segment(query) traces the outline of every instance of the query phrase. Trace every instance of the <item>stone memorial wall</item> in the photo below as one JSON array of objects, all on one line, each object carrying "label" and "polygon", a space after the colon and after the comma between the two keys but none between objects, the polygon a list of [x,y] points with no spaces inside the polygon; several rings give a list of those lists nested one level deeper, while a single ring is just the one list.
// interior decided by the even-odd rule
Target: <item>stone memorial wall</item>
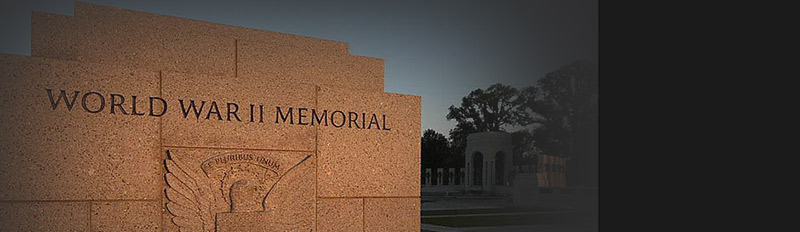
[{"label": "stone memorial wall", "polygon": [[0,231],[419,231],[420,191],[420,96],[384,93],[384,59],[350,55],[347,43],[133,11],[77,2],[73,17],[33,11],[31,56],[0,54],[0,118],[0,155]]}]

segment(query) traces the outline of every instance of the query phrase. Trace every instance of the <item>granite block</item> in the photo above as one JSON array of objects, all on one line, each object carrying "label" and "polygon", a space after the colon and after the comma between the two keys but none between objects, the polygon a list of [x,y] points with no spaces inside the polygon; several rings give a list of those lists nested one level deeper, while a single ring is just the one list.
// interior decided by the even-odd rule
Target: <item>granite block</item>
[{"label": "granite block", "polygon": [[0,163],[0,186],[14,186],[0,190],[1,231],[360,231],[419,230],[420,152],[420,96],[384,93],[385,60],[348,54],[348,43],[95,5],[75,2],[75,16],[33,12],[31,57],[0,54],[0,119],[0,153],[6,161]]},{"label": "granite block", "polygon": [[[291,56],[296,53],[311,52],[326,59],[324,65],[329,66],[341,63],[343,67],[334,67],[339,76],[349,79],[363,79],[377,83],[361,84],[374,89],[383,89],[383,59],[348,55],[348,43],[241,27],[135,11],[78,2],[75,5],[75,17],[37,12],[33,16],[33,25],[32,55],[37,56],[64,59],[76,59],[86,62],[109,63],[121,63],[142,68],[214,75],[235,76],[237,71],[235,55],[239,52],[246,52],[253,49],[237,48],[237,41],[247,41],[246,46],[280,56]],[[249,72],[266,73],[273,72],[273,65],[248,65]],[[247,75],[263,79],[263,75]],[[351,69],[362,65],[365,69]],[[352,85],[338,85],[346,87]]]},{"label": "granite block", "polygon": [[[331,116],[332,125],[318,127],[318,172],[319,197],[377,197],[400,196],[419,196],[420,186],[420,129],[420,96],[354,91],[321,88],[318,93],[318,108],[327,110],[346,109],[341,115],[350,117],[345,124],[342,117]],[[337,127],[337,122],[342,127]]]},{"label": "granite block", "polygon": [[130,16],[125,14],[107,14],[97,18],[75,17],[75,22],[80,35],[74,44],[77,60],[85,62],[116,64],[123,64],[134,67],[155,70],[167,70],[179,72],[199,73],[213,75],[235,76],[235,39],[198,34],[192,34],[171,26],[162,24],[159,20],[151,18]]},{"label": "granite block", "polygon": [[276,123],[278,107],[281,107],[281,112],[290,108],[313,108],[315,104],[315,89],[313,85],[249,81],[221,76],[212,76],[167,72],[163,72],[163,95],[172,109],[163,118],[163,140],[165,145],[173,146],[260,149],[283,150],[314,151],[315,131],[313,127]]},{"label": "granite block", "polygon": [[251,231],[255,232],[262,231],[313,231],[313,224],[304,223],[299,220],[281,220],[273,211],[269,211],[265,212],[232,213],[219,213],[216,217],[216,232],[240,232]]},{"label": "granite block", "polygon": [[161,222],[160,209],[163,207],[159,201],[97,201],[91,203],[91,227],[93,232],[121,232],[156,231],[160,231]]},{"label": "granite block", "polygon": [[[136,20],[148,20],[157,24],[162,28],[195,35],[201,34],[211,36],[255,41],[267,43],[275,43],[292,47],[302,47],[323,53],[334,54],[347,54],[348,48],[348,43],[310,37],[243,27],[205,21],[169,16],[112,7],[98,5],[80,2],[75,2],[75,16],[93,21],[102,20],[108,20],[121,21],[118,23],[127,23],[122,21],[136,22]],[[137,26],[135,23],[130,26]],[[156,33],[162,31],[153,31]]]},{"label": "granite block", "polygon": [[[146,96],[158,96],[158,73],[133,69],[23,56],[1,54],[0,59],[0,100],[0,118],[4,119],[0,124],[0,150],[5,161],[0,162],[0,186],[15,186],[0,189],[0,200],[92,200],[115,199],[160,199],[158,192],[160,188],[158,149],[158,117],[132,115],[133,96],[140,96],[137,101],[141,112]],[[112,106],[112,101],[117,101],[118,105]]]},{"label": "granite block", "polygon": [[364,231],[363,222],[364,216],[363,212],[364,202],[364,198],[317,198],[317,231]]},{"label": "granite block", "polygon": [[77,60],[76,42],[80,39],[77,36],[77,27],[72,16],[53,14],[34,11],[31,15],[31,56],[54,58],[65,60]]},{"label": "granite block", "polygon": [[[312,230],[314,223],[314,153],[302,152],[243,150],[180,148],[167,147],[168,154],[165,160],[166,173],[164,179],[166,183],[165,193],[168,218],[171,220],[165,222],[167,229],[175,228],[187,230],[207,230],[220,227],[229,229],[258,228],[264,229],[279,225],[283,228],[299,228],[303,230]],[[252,225],[236,225],[245,222]]]},{"label": "granite block", "polygon": [[364,231],[420,231],[420,198],[365,198],[364,214]]},{"label": "granite block", "polygon": [[0,202],[0,231],[54,231],[89,231],[90,217],[90,209],[89,202]]},{"label": "granite block", "polygon": [[281,44],[271,43],[264,43],[242,40],[238,40],[237,67],[239,76],[252,79],[298,83],[306,83],[326,87],[344,89],[351,89],[369,91],[384,91],[384,59],[350,55],[328,54],[304,48],[293,47]]}]

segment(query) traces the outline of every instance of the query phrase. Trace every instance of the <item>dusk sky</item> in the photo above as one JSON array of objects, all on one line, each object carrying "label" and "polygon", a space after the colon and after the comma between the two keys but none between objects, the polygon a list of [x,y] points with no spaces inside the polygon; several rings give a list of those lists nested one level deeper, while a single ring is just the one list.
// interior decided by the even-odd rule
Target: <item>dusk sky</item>
[{"label": "dusk sky", "polygon": [[[191,1],[140,0],[124,1],[88,0],[83,2],[179,17],[346,42],[349,44],[351,54],[382,58],[386,60],[385,92],[422,95],[422,130],[430,128],[446,135],[456,122],[446,120],[447,107],[460,104],[462,97],[477,88],[485,88],[494,83],[501,83],[519,88],[535,84],[537,79],[552,71],[577,59],[584,59],[598,63],[598,1],[432,1]],[[73,15],[73,0],[29,0],[25,1],[3,1],[0,5],[0,53],[30,55],[30,25],[31,11]]]}]

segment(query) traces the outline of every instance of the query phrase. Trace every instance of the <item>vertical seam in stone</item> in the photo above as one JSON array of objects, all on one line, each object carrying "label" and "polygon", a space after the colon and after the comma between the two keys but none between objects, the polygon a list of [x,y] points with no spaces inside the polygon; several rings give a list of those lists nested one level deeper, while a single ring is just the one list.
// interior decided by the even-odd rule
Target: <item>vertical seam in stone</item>
[{"label": "vertical seam in stone", "polygon": [[[158,138],[159,140],[158,145],[159,143],[158,157],[162,159],[164,154],[162,154],[163,146],[163,122],[162,117],[158,117],[159,121],[159,134]],[[158,80],[159,97],[163,97],[163,70],[159,70],[159,82]],[[166,184],[162,182],[162,186]]]},{"label": "vertical seam in stone", "polygon": [[[158,117],[159,121],[159,152],[158,150],[159,156],[157,157],[162,157],[163,155],[161,150],[163,149],[163,125],[162,127],[163,122],[162,117]],[[159,97],[164,97],[163,94],[163,70],[159,70],[159,79],[158,83],[159,93]]]},{"label": "vertical seam in stone", "polygon": [[[158,141],[159,147],[157,151],[159,159],[161,159],[156,162],[158,163],[165,158],[163,153],[164,148],[163,143],[163,118],[158,116],[159,124],[159,132]],[[163,232],[165,228],[164,211],[162,207],[166,207],[161,205],[160,210],[157,218],[161,225],[159,231]],[[163,97],[163,70],[159,70],[159,97]],[[161,188],[159,192],[163,192],[166,186],[166,182],[162,180]],[[159,198],[161,199],[159,204],[163,204],[163,199],[164,197],[159,194]],[[162,176],[163,176],[163,173],[158,173]],[[165,172],[167,170],[162,170]],[[158,169],[161,170],[161,168]]]},{"label": "vertical seam in stone", "polygon": [[[315,201],[314,208],[315,212],[314,225],[316,230],[319,231],[318,224],[319,217],[318,216],[319,191],[318,174],[319,173],[318,168],[319,164],[318,139],[319,128],[318,126],[314,128],[315,134],[314,147],[315,145],[314,154],[315,177],[314,180],[315,190],[314,197]],[[314,108],[318,108],[318,98],[319,88],[315,85],[313,85],[314,89]]]},{"label": "vertical seam in stone", "polygon": [[93,201],[89,201],[88,203],[89,207],[89,219],[88,224],[89,228],[88,228],[90,232],[93,231],[92,224],[92,209]]},{"label": "vertical seam in stone", "polygon": [[362,231],[366,231],[365,214],[366,209],[365,204],[365,202],[366,198],[362,198]]}]

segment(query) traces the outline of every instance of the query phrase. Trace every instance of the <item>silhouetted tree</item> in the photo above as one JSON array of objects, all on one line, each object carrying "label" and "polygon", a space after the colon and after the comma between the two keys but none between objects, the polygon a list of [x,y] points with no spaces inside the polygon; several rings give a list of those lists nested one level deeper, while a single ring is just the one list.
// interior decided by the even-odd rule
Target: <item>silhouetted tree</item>
[{"label": "silhouetted tree", "polygon": [[[480,132],[471,125],[469,124],[457,124],[455,128],[450,130],[449,136],[451,147],[451,151],[459,156],[463,159],[466,147],[467,138],[468,134]],[[465,164],[463,163],[460,165],[462,166]]]},{"label": "silhouetted tree", "polygon": [[569,158],[567,181],[573,184],[596,184],[598,145],[598,80],[597,65],[586,61],[576,61],[548,74],[537,82],[538,87],[529,87],[522,90],[520,98],[524,101],[522,108],[529,112],[528,116],[521,118],[521,125],[536,124],[533,135],[536,146],[548,155],[557,155]]},{"label": "silhouetted tree", "polygon": [[463,156],[465,150],[467,134],[490,131],[504,131],[504,127],[513,125],[528,126],[532,130],[522,130],[512,133],[512,140],[515,164],[536,164],[536,154],[556,155],[568,158],[567,180],[570,185],[581,184],[596,185],[598,146],[598,82],[597,65],[586,61],[576,61],[547,74],[537,82],[537,86],[531,86],[520,90],[500,84],[494,84],[485,90],[479,89],[473,91],[463,99],[460,107],[450,106],[447,119],[459,122],[449,133],[451,151]]},{"label": "silhouetted tree", "polygon": [[536,156],[541,151],[534,146],[534,134],[527,130],[523,129],[511,133],[513,155],[513,159],[512,161],[514,165],[532,165],[537,163]]},{"label": "silhouetted tree", "polygon": [[426,129],[423,134],[421,144],[421,165],[423,169],[426,168],[443,168],[449,165],[452,152],[450,151],[449,142],[445,136],[431,129]]},{"label": "silhouetted tree", "polygon": [[473,91],[468,95],[462,98],[462,102],[460,107],[456,107],[452,105],[448,108],[449,112],[447,116],[447,120],[456,120],[457,124],[455,128],[450,131],[450,138],[453,145],[452,148],[456,153],[463,154],[466,144],[466,138],[468,134],[472,133],[492,131],[504,131],[504,126],[518,124],[520,119],[523,115],[519,108],[523,101],[518,95],[518,90],[512,87],[503,85],[498,83],[490,86],[485,90],[481,89],[477,89]]}]

